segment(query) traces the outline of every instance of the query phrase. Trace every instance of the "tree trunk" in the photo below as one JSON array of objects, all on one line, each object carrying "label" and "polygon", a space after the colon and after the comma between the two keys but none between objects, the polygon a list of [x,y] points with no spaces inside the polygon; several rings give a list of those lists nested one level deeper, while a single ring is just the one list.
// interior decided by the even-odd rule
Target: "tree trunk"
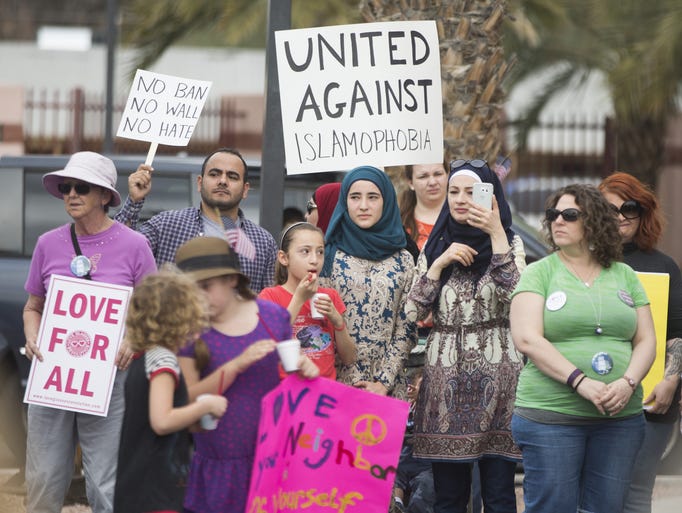
[{"label": "tree trunk", "polygon": [[484,158],[494,163],[502,144],[502,134],[500,127],[505,97],[501,84],[511,66],[511,62],[505,59],[501,42],[501,25],[506,14],[507,0],[361,0],[361,13],[366,21],[436,20],[440,44],[442,91],[443,95],[444,150],[446,162],[456,158]]},{"label": "tree trunk", "polygon": [[616,170],[629,173],[656,191],[658,176],[664,162],[665,140],[667,133],[667,122],[663,120],[643,117],[635,120],[624,120],[625,116],[617,116],[615,121],[616,155],[615,169],[609,171]]}]

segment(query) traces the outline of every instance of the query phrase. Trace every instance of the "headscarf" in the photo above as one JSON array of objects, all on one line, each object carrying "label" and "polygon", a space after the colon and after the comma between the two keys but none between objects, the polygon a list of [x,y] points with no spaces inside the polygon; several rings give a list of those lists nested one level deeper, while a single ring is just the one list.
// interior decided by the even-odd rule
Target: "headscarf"
[{"label": "headscarf", "polygon": [[317,225],[325,234],[338,200],[341,187],[341,183],[337,182],[325,184],[317,188],[313,195],[318,211],[318,220]]},{"label": "headscarf", "polygon": [[[469,225],[459,223],[452,218],[448,200],[446,199],[435,225],[424,247],[424,251],[429,269],[433,263],[453,242],[457,242],[468,245],[478,252],[470,266],[466,267],[457,262],[445,268],[441,274],[441,287],[446,283],[452,273],[455,265],[461,268],[475,273],[479,276],[485,272],[492,258],[492,247],[489,234],[479,229]],[[475,168],[468,162],[456,168],[452,168],[448,179],[448,183],[455,173],[462,171],[466,174],[473,173],[480,178],[482,182],[492,183],[494,195],[497,201],[501,222],[510,244],[515,234],[511,228],[512,218],[510,207],[504,196],[502,186],[498,177],[486,164],[479,168]]]},{"label": "headscarf", "polygon": [[[395,190],[389,178],[383,171],[371,166],[361,166],[350,171],[344,178],[341,184],[339,198],[328,227],[326,234],[325,260],[321,275],[330,276],[336,251],[338,248],[354,257],[375,261],[383,260],[406,246],[406,237],[402,224]],[[352,184],[360,179],[370,181],[378,187],[382,195],[383,201],[383,209],[381,217],[376,224],[367,229],[360,228],[350,218],[347,205],[347,196]]]}]

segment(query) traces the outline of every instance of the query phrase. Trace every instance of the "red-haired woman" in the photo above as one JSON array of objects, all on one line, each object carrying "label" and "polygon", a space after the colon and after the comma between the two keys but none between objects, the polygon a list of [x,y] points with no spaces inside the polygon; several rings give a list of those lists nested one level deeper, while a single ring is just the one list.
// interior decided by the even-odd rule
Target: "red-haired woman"
[{"label": "red-haired woman", "polygon": [[657,198],[649,189],[631,174],[616,172],[602,181],[599,188],[606,199],[612,204],[619,220],[619,230],[624,244],[623,253],[624,261],[637,271],[646,272],[667,273],[670,277],[669,297],[667,323],[667,345],[664,377],[654,388],[650,395],[644,398],[646,421],[645,439],[635,461],[633,475],[623,511],[627,513],[651,513],[652,492],[659,462],[679,413],[680,391],[680,373],[682,369],[682,302],[682,277],[679,268],[671,258],[656,249],[664,224]]}]

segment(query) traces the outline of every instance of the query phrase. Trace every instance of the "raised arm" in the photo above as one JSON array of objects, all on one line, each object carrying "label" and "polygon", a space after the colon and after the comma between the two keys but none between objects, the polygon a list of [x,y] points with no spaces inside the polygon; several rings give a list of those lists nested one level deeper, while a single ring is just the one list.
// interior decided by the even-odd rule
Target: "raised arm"
[{"label": "raised arm", "polygon": [[119,211],[113,219],[133,229],[136,229],[140,212],[144,204],[144,200],[151,190],[153,167],[144,164],[140,164],[135,172],[130,175],[128,179],[128,196]]}]

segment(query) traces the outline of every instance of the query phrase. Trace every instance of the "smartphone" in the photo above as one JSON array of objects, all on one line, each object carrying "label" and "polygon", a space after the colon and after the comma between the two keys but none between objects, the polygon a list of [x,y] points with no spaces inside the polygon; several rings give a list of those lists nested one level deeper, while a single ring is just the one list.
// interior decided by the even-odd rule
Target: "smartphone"
[{"label": "smartphone", "polygon": [[489,210],[493,209],[492,208],[493,184],[484,182],[475,182],[473,185],[472,197],[472,201],[477,204]]}]

